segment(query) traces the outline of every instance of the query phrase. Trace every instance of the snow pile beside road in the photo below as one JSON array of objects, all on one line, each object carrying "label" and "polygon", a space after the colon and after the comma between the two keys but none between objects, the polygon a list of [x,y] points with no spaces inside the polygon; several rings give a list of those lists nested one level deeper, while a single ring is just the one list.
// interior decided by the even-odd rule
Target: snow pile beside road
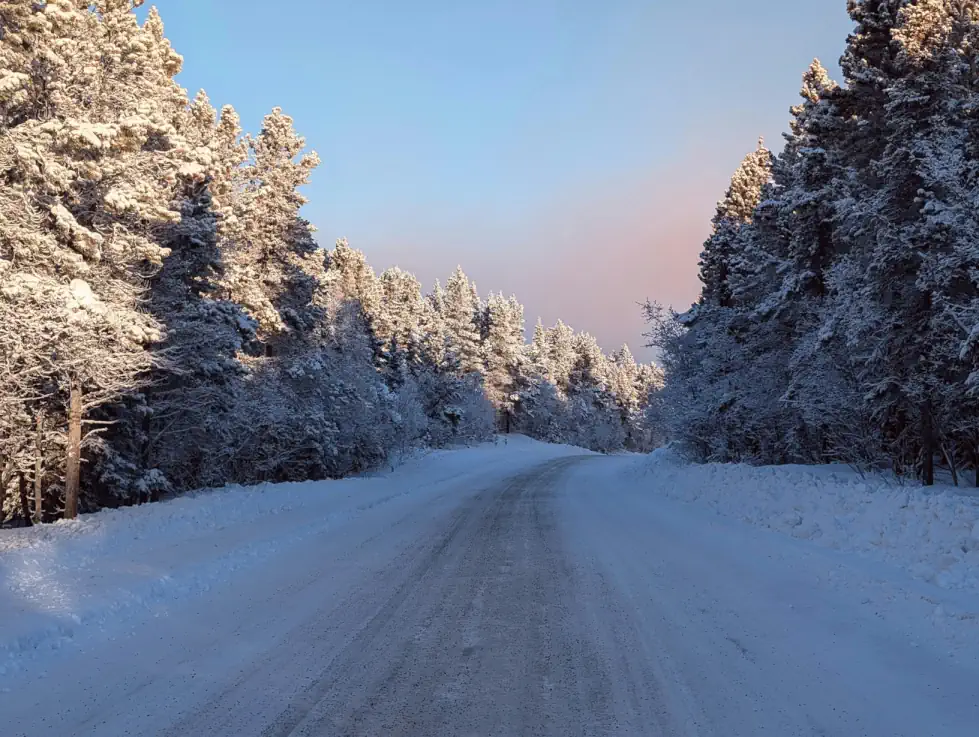
[{"label": "snow pile beside road", "polygon": [[916,577],[948,589],[979,591],[979,498],[968,495],[954,487],[897,486],[881,477],[861,477],[856,472],[841,466],[802,466],[758,467],[730,464],[693,465],[685,462],[669,449],[660,449],[641,461],[636,469],[647,478],[655,492],[674,499],[704,504],[723,516],[731,517],[838,550],[861,552],[902,567]]}]

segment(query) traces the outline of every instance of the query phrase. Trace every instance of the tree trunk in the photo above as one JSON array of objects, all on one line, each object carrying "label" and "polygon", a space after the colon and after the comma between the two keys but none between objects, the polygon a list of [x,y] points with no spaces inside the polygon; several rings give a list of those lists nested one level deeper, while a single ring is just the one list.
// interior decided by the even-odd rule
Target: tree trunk
[{"label": "tree trunk", "polygon": [[930,402],[925,402],[921,410],[922,467],[922,483],[926,486],[934,486],[934,459],[936,448]]},{"label": "tree trunk", "polygon": [[19,491],[21,510],[24,520],[26,526],[32,526],[32,522],[30,514],[30,508],[27,491],[28,486],[26,474],[22,471],[19,474]]},{"label": "tree trunk", "polygon": [[930,444],[926,442],[923,453],[922,482],[924,486],[934,486],[934,451]]},{"label": "tree trunk", "polygon": [[950,452],[944,441],[941,445],[942,452],[949,466],[954,486],[957,487],[959,486],[957,467],[955,461],[954,447]]},{"label": "tree trunk", "polygon": [[41,413],[39,411],[36,418],[35,457],[33,486],[35,510],[35,523],[40,524],[43,522],[43,491],[42,487],[43,471],[43,421]]},{"label": "tree trunk", "polygon": [[81,442],[82,400],[82,391],[80,383],[76,377],[72,377],[70,387],[68,450],[65,486],[66,493],[64,519],[74,519],[78,513],[79,486],[80,482]]},{"label": "tree trunk", "polygon": [[4,506],[6,501],[8,477],[7,479],[6,467],[0,470],[0,526],[2,526],[4,519]]}]

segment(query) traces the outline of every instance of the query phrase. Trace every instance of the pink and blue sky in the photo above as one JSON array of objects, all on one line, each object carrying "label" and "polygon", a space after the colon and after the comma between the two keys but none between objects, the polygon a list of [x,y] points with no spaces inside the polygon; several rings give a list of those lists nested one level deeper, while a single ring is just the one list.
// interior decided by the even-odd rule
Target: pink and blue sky
[{"label": "pink and blue sky", "polygon": [[817,55],[834,71],[850,27],[843,0],[421,0],[330,0],[276,5],[256,0],[169,0],[158,4],[174,47],[186,57],[180,82],[192,92],[204,87],[216,105],[234,104],[248,129],[256,132],[266,111],[280,105],[324,161],[306,192],[311,201],[305,212],[326,247],[341,235],[366,252],[377,271],[395,264],[416,273],[428,287],[460,263],[483,291],[515,292],[526,306],[528,326],[540,316],[548,325],[558,318],[595,335],[606,349],[628,341],[640,356],[643,324],[636,303],[648,297],[685,309],[698,295],[697,260],[714,207],[736,165],[761,134],[777,149],[806,66]]}]

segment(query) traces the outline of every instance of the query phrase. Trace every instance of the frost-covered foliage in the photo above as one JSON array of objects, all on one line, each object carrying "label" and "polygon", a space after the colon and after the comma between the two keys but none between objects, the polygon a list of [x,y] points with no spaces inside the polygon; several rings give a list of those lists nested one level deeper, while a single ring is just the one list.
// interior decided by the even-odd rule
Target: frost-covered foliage
[{"label": "frost-covered foliage", "polygon": [[864,465],[887,465],[932,484],[938,463],[955,475],[979,465],[979,207],[979,133],[974,112],[979,102],[979,3],[971,0],[851,0],[848,10],[856,25],[841,61],[846,84],[834,84],[817,60],[804,75],[800,104],[794,108],[784,151],[776,158],[761,150],[749,156],[733,180],[703,253],[701,300],[686,314],[668,316],[649,305],[653,339],[662,351],[667,383],[650,407],[660,424],[696,458],[771,463],[841,461]]},{"label": "frost-covered foliage", "polygon": [[[147,348],[163,339],[164,325],[141,307],[147,284],[170,252],[158,235],[181,219],[173,194],[195,177],[194,152],[180,131],[181,91],[173,81],[182,63],[166,42],[156,13],[139,27],[128,1],[110,0],[89,4],[57,0],[42,4],[19,0],[0,5],[0,177],[0,307],[7,327],[0,332],[0,355],[4,369],[3,404],[17,403],[14,423],[3,410],[0,454],[18,466],[32,443],[21,421],[25,414],[40,419],[45,427],[65,426],[67,458],[64,464],[65,513],[72,517],[77,511],[81,452],[96,439],[93,413],[107,403],[136,388],[149,368],[164,361]],[[36,464],[30,463],[18,473],[36,472]]]},{"label": "frost-covered foliage", "polygon": [[11,0],[0,3],[0,447],[0,523],[43,521],[101,506],[149,501],[188,489],[226,484],[335,477],[370,469],[418,445],[441,446],[486,440],[497,429],[510,429],[605,450],[647,445],[642,409],[651,377],[624,352],[609,360],[591,340],[559,325],[539,355],[523,341],[523,308],[515,299],[492,294],[485,304],[461,268],[427,296],[414,276],[393,268],[377,277],[364,255],[340,239],[332,250],[320,248],[300,210],[306,201],[300,191],[319,162],[283,111],[272,109],[256,136],[245,135],[233,107],[216,110],[202,90],[192,100],[175,81],[184,61],[170,46],[155,8],[140,25],[135,11],[140,0]]},{"label": "frost-covered foliage", "polygon": [[624,449],[643,451],[655,448],[660,440],[653,431],[646,408],[656,389],[661,386],[662,376],[657,366],[637,364],[626,345],[610,357],[603,354],[593,336],[576,333],[561,321],[548,330],[538,323],[531,343],[525,350],[524,369],[511,396],[513,423],[519,431],[541,440],[574,444],[598,451],[607,452]]}]

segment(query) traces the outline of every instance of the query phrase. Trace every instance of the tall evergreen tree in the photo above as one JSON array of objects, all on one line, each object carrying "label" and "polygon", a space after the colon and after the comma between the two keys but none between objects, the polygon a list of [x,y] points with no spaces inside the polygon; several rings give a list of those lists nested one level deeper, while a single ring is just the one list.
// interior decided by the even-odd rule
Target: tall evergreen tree
[{"label": "tall evergreen tree", "polygon": [[501,413],[505,428],[509,428],[517,396],[525,380],[525,347],[523,307],[515,297],[506,298],[501,294],[495,295],[491,294],[487,304],[488,324],[487,328],[485,381],[488,396]]},{"label": "tall evergreen tree", "polygon": [[737,256],[735,242],[738,232],[743,225],[751,221],[755,209],[761,198],[762,190],[771,177],[772,155],[760,139],[757,150],[747,155],[733,175],[730,186],[723,200],[719,203],[713,221],[713,233],[705,244],[700,263],[700,279],[703,285],[701,304],[729,308],[732,304],[731,286],[729,282],[734,260]]},{"label": "tall evergreen tree", "polygon": [[154,16],[141,28],[128,1],[96,2],[96,13],[75,2],[5,3],[3,49],[14,70],[5,76],[5,123],[0,133],[0,157],[5,183],[0,229],[0,257],[4,261],[7,308],[33,327],[32,351],[8,344],[0,349],[33,375],[37,394],[51,395],[44,382],[57,385],[63,406],[48,406],[48,415],[59,415],[66,431],[65,514],[77,514],[83,446],[95,439],[86,423],[96,408],[136,388],[154,361],[146,346],[164,337],[161,324],[139,308],[145,294],[145,278],[159,268],[169,251],[156,240],[157,230],[179,220],[180,213],[170,207],[173,189],[184,175],[187,151],[173,116],[183,93],[171,79],[180,69],[179,59],[162,41]]},{"label": "tall evergreen tree", "polygon": [[[180,129],[194,158],[181,169],[185,175],[177,193],[182,218],[162,233],[170,253],[158,275],[151,281],[147,309],[166,326],[166,340],[159,345],[168,360],[150,375],[152,386],[111,409],[112,425],[94,471],[103,494],[119,498],[146,499],[172,489],[185,489],[224,483],[224,469],[213,461],[229,443],[229,417],[240,398],[240,381],[246,369],[239,357],[255,343],[255,325],[237,304],[216,297],[223,268],[221,248],[223,224],[230,215],[235,178],[246,157],[236,114],[226,107],[219,120],[205,93],[200,92],[191,105],[179,108]],[[157,26],[155,36],[162,39],[162,26],[154,14]]]},{"label": "tall evergreen tree", "polygon": [[312,227],[299,213],[307,199],[298,191],[320,161],[315,152],[303,153],[306,141],[295,133],[292,120],[277,108],[265,117],[261,133],[249,142],[251,158],[241,176],[242,183],[227,230],[227,240],[224,252],[225,266],[221,281],[224,296],[245,307],[258,324],[259,335],[271,353],[286,350],[314,326],[319,316],[312,308],[314,295],[324,270],[323,256],[312,237]]},{"label": "tall evergreen tree", "polygon": [[832,459],[876,463],[886,456],[900,472],[913,470],[931,484],[936,460],[945,461],[954,476],[963,461],[977,465],[979,440],[974,401],[979,280],[976,276],[979,223],[974,210],[978,153],[974,116],[979,25],[976,2],[952,0],[851,0],[848,7],[855,25],[841,62],[846,85],[836,86],[817,61],[804,76],[801,105],[795,106],[785,149],[772,166],[770,183],[760,172],[742,192],[762,192],[759,198],[726,197],[718,211],[702,264],[703,294],[698,306],[677,321],[660,320],[656,338],[663,347],[669,382],[657,399],[681,437],[704,458],[771,461]]},{"label": "tall evergreen tree", "polygon": [[[738,344],[744,339],[744,316],[751,308],[739,294],[740,303],[735,303],[736,289],[748,268],[757,269],[761,266],[745,259],[746,246],[753,231],[753,218],[771,177],[772,155],[760,142],[758,149],[747,156],[734,174],[725,197],[719,204],[713,222],[714,232],[705,245],[701,263],[702,293],[697,305],[677,319],[683,330],[665,332],[659,341],[669,372],[669,382],[662,400],[670,409],[666,422],[674,434],[704,459],[727,460],[742,452],[733,446],[736,435],[733,429],[743,422],[738,413],[731,411],[737,398],[736,388],[746,360]],[[763,265],[768,266],[768,257],[765,253]],[[676,354],[688,354],[688,359]]]},{"label": "tall evergreen tree", "polygon": [[383,272],[380,277],[380,302],[375,319],[375,329],[378,339],[384,343],[386,352],[395,353],[395,347],[405,351],[410,351],[414,362],[421,360],[422,348],[422,337],[430,308],[423,295],[420,283],[413,275],[394,267]]},{"label": "tall evergreen tree", "polygon": [[482,314],[480,301],[473,285],[459,266],[447,281],[444,296],[444,320],[449,358],[457,367],[461,374],[477,374],[481,372],[484,364],[482,346]]},{"label": "tall evergreen tree", "polygon": [[548,365],[551,379],[564,394],[568,393],[575,361],[574,339],[575,335],[573,330],[559,319],[556,324],[547,331],[548,359]]}]

